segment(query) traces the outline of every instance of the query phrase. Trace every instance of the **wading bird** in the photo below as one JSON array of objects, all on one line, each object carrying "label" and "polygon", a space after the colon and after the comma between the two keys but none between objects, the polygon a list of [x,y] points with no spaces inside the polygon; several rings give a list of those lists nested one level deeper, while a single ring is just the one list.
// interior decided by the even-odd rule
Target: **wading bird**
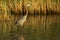
[{"label": "wading bird", "polygon": [[16,21],[14,25],[16,26],[19,25],[22,27],[23,27],[23,25],[27,18],[28,14],[28,9],[30,5],[31,4],[27,4],[25,9],[26,13],[26,14]]},{"label": "wading bird", "polygon": [[[25,40],[25,38],[24,38],[24,26],[23,25],[27,18],[28,15],[28,8],[29,8],[30,4],[27,4],[25,8],[25,12],[26,12],[26,14],[24,14],[24,12],[23,13],[24,14],[21,18],[16,21],[15,24],[14,24],[15,26],[20,25],[20,28],[17,29],[20,30],[21,33],[20,33],[20,38],[18,38],[19,40]],[[24,10],[23,11],[24,11]]]}]

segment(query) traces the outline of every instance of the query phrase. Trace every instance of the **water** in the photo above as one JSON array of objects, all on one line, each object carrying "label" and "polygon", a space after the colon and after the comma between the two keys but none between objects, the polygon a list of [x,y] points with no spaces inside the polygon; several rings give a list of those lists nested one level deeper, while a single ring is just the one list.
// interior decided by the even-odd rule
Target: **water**
[{"label": "water", "polygon": [[17,27],[14,27],[15,20],[16,18],[14,20],[14,16],[10,16],[12,17],[8,19],[7,17],[7,21],[6,19],[4,22],[3,17],[0,21],[0,40],[60,40],[60,15],[46,15],[48,16],[44,15],[34,15],[36,16],[32,15],[29,15],[27,19],[24,24],[23,32],[23,36],[21,36],[22,31],[19,29],[21,29],[19,24]]}]

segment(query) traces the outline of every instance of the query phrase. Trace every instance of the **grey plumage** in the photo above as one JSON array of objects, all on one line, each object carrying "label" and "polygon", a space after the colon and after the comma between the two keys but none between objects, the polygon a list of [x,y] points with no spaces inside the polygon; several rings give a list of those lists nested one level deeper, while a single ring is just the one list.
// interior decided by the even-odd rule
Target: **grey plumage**
[{"label": "grey plumage", "polygon": [[19,25],[23,26],[23,24],[25,21],[28,15],[27,14],[25,15],[16,21],[14,25],[17,26],[15,25]]},{"label": "grey plumage", "polygon": [[23,25],[27,18],[28,14],[28,7],[31,5],[28,4],[26,8],[26,14],[16,21],[14,25],[16,26],[17,25],[23,26]]}]

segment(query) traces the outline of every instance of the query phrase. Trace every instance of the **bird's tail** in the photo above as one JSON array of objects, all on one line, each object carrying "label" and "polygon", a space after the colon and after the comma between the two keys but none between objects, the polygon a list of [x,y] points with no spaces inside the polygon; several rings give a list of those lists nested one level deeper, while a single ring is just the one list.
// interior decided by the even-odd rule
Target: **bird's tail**
[{"label": "bird's tail", "polygon": [[17,24],[14,24],[14,30],[17,31]]},{"label": "bird's tail", "polygon": [[17,24],[17,21],[15,21],[14,25],[16,28]]},{"label": "bird's tail", "polygon": [[15,22],[14,24],[15,28],[17,25]]}]

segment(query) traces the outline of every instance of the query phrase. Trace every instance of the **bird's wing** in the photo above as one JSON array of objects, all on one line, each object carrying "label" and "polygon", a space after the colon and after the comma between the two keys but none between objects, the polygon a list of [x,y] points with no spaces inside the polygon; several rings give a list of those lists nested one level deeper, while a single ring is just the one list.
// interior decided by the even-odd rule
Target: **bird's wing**
[{"label": "bird's wing", "polygon": [[22,17],[17,20],[16,21],[14,25],[19,25],[20,23],[20,25],[24,23],[26,19],[26,16],[24,16]]}]

